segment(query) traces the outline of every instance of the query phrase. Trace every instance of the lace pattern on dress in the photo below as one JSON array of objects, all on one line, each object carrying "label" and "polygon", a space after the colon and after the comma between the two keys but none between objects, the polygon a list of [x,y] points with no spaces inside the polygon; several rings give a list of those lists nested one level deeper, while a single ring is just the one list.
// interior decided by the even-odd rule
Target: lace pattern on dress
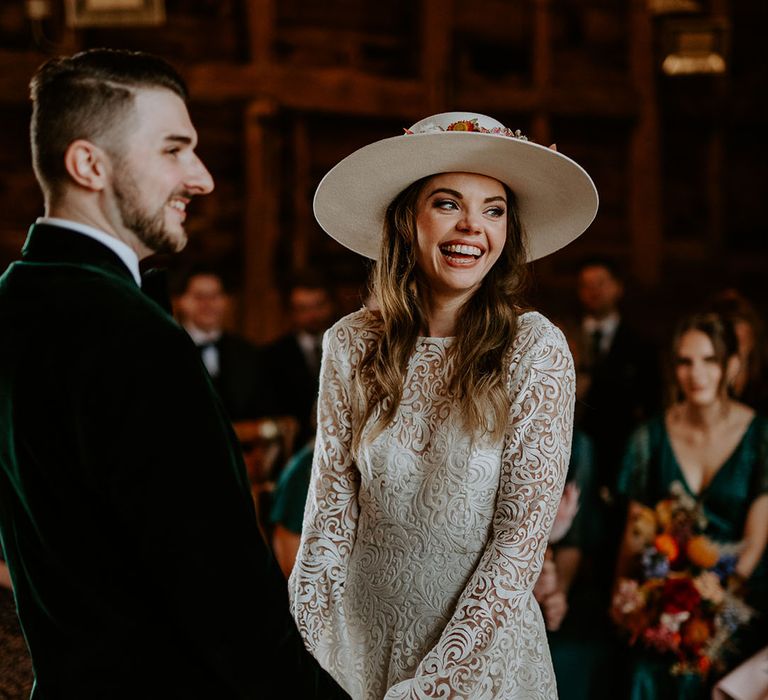
[{"label": "lace pattern on dress", "polygon": [[403,397],[393,422],[370,444],[364,444],[357,463],[350,457],[352,377],[368,344],[376,342],[378,332],[374,316],[362,310],[343,319],[325,335],[317,443],[299,556],[289,584],[292,610],[306,646],[354,699],[453,698],[523,698],[551,700],[557,693],[540,609],[532,595],[563,486],[570,451],[574,390],[573,362],[562,334],[539,313],[521,315],[507,374],[511,410],[502,444],[468,437],[447,392],[446,379],[450,374],[449,339],[421,339],[409,364]]}]

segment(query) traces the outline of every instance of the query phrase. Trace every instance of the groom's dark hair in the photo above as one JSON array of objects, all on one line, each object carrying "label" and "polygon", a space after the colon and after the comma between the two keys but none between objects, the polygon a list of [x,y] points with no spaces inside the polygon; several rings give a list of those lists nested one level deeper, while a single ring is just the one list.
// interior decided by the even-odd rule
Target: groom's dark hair
[{"label": "groom's dark hair", "polygon": [[130,123],[130,110],[133,106],[136,88],[158,88],[170,90],[187,102],[188,94],[184,81],[173,67],[161,58],[146,53],[106,49],[93,49],[67,57],[53,58],[42,65],[31,80],[30,91],[33,107],[31,123],[31,141],[33,165],[39,183],[46,195],[55,194],[59,186],[67,177],[64,161],[64,156],[69,144],[78,139],[89,140],[111,152],[119,151],[123,128]]}]

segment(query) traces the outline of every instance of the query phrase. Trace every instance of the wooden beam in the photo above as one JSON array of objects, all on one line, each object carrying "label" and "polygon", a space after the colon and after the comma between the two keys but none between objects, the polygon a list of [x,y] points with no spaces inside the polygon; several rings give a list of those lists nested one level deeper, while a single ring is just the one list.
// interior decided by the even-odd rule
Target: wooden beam
[{"label": "wooden beam", "polygon": [[[534,14],[533,61],[533,85],[540,94],[547,94],[551,83],[552,49],[551,12],[549,0],[536,0]],[[532,138],[538,143],[549,145],[551,141],[549,111],[544,108],[544,104],[539,104],[533,115],[532,126]]]},{"label": "wooden beam", "polygon": [[[203,102],[244,101],[267,99],[293,109],[373,116],[386,116],[419,119],[426,115],[428,101],[422,82],[418,80],[389,79],[365,74],[357,70],[328,68],[324,69],[251,63],[241,64],[212,62],[194,65],[183,71],[194,100]],[[30,77],[49,56],[33,51],[0,51],[0,103],[11,104],[25,103],[28,99]],[[265,31],[262,26],[259,36],[263,38]]]},{"label": "wooden beam", "polygon": [[[184,72],[194,100],[202,102],[269,100],[289,109],[357,115],[408,118],[415,120],[443,107],[440,89],[430,91],[421,80],[383,78],[348,69],[320,69],[290,66],[220,63],[201,63],[187,68]],[[633,117],[637,114],[638,95],[632,88],[618,88],[608,93],[600,87],[578,85],[567,88],[522,88],[493,81],[473,80],[471,84],[459,85],[445,98],[451,104],[473,105],[477,110],[490,113],[505,111],[533,112],[537,110],[561,114]],[[18,104],[28,101],[28,85],[30,77],[47,56],[38,53],[0,51],[0,102]]]},{"label": "wooden beam", "polygon": [[661,279],[661,272],[663,241],[660,182],[660,171],[659,116],[657,102],[655,56],[652,21],[645,0],[633,0],[631,10],[630,33],[630,68],[633,84],[638,96],[638,117],[631,134],[629,148],[629,218],[632,270],[634,277],[640,282],[649,286],[657,286]]},{"label": "wooden beam", "polygon": [[261,67],[269,65],[272,61],[275,30],[275,0],[244,0],[248,35],[248,43],[251,63]]},{"label": "wooden beam", "polygon": [[449,95],[450,84],[448,73],[450,62],[451,44],[453,24],[452,3],[441,0],[421,0],[421,38],[420,73],[426,95],[425,116],[445,111]]},{"label": "wooden beam", "polygon": [[269,98],[282,106],[294,109],[354,114],[420,118],[425,111],[426,99],[421,81],[389,79],[368,75],[356,70],[332,68],[319,69],[294,66],[273,65],[268,67],[244,64],[210,63],[193,66],[184,73],[192,95],[199,101],[243,100]]},{"label": "wooden beam", "polygon": [[242,332],[256,343],[266,342],[277,337],[283,329],[281,319],[281,304],[274,274],[274,260],[279,234],[279,170],[280,160],[276,134],[277,130],[268,123],[277,111],[275,104],[267,100],[252,101],[246,108],[244,118],[244,136],[246,181],[243,250],[243,288],[240,306],[242,310]]},{"label": "wooden beam", "polygon": [[[710,249],[711,259],[719,259],[726,254],[725,234],[726,226],[726,199],[724,191],[725,181],[727,176],[726,167],[725,121],[722,117],[724,109],[720,109],[715,113],[719,116],[714,119],[707,149],[707,172],[706,193],[709,210],[708,216]],[[732,14],[729,0],[711,0],[711,13],[714,18],[729,18]],[[725,83],[719,80],[715,86],[715,95],[720,105],[728,105],[731,101]]]},{"label": "wooden beam", "polygon": [[50,57],[41,53],[29,51],[19,52],[0,50],[0,103],[11,104],[26,103],[29,99],[29,83],[32,76],[39,66]]},{"label": "wooden beam", "polygon": [[293,146],[294,182],[292,195],[293,199],[293,218],[294,228],[292,232],[292,263],[294,271],[308,267],[309,257],[309,236],[314,221],[311,203],[311,176],[312,150],[305,117],[298,114],[294,120],[293,133]]},{"label": "wooden beam", "polygon": [[725,147],[722,123],[716,123],[710,132],[707,147],[706,185],[706,197],[708,208],[708,224],[709,252],[713,259],[724,254],[725,244],[724,238],[725,222],[725,199],[723,190],[725,181]]},{"label": "wooden beam", "polygon": [[629,119],[637,117],[638,109],[638,95],[632,87],[623,86],[607,92],[601,87],[581,86],[581,85],[564,88],[551,87],[535,88],[522,88],[516,85],[506,85],[497,81],[480,82],[476,80],[470,85],[462,85],[456,90],[454,101],[459,104],[473,104],[478,111],[493,114],[498,112],[541,113],[550,115],[573,116],[596,116]]}]

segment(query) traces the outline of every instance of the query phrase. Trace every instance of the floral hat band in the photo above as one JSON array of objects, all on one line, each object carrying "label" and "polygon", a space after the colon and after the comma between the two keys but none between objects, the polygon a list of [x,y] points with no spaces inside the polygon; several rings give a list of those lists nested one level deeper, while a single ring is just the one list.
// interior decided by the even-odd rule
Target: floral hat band
[{"label": "floral hat band", "polygon": [[404,129],[404,133],[407,135],[456,131],[457,132],[471,132],[500,135],[525,141],[529,139],[518,129],[514,131],[502,125],[489,128],[480,125],[478,118],[471,119],[464,119],[451,123],[444,127],[434,122],[423,123],[424,121],[418,123],[409,129]]},{"label": "floral hat band", "polygon": [[406,129],[404,134],[372,143],[346,157],[325,175],[315,193],[314,210],[317,221],[330,236],[357,253],[373,259],[378,258],[386,210],[395,197],[413,182],[432,175],[451,172],[469,172],[491,177],[508,186],[516,196],[521,221],[527,235],[527,257],[529,261],[548,255],[574,240],[589,226],[597,213],[598,197],[594,183],[583,168],[561,153],[531,141],[518,130],[512,130],[496,120],[483,114],[466,112],[449,112],[429,116]]}]

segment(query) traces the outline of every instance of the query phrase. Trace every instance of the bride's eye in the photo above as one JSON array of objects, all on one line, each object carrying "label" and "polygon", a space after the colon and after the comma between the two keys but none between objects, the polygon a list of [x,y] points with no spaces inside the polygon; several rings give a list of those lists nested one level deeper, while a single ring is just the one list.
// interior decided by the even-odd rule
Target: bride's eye
[{"label": "bride's eye", "polygon": [[458,206],[454,200],[448,199],[440,199],[433,202],[433,208],[440,209],[448,211],[453,210],[457,210]]}]

